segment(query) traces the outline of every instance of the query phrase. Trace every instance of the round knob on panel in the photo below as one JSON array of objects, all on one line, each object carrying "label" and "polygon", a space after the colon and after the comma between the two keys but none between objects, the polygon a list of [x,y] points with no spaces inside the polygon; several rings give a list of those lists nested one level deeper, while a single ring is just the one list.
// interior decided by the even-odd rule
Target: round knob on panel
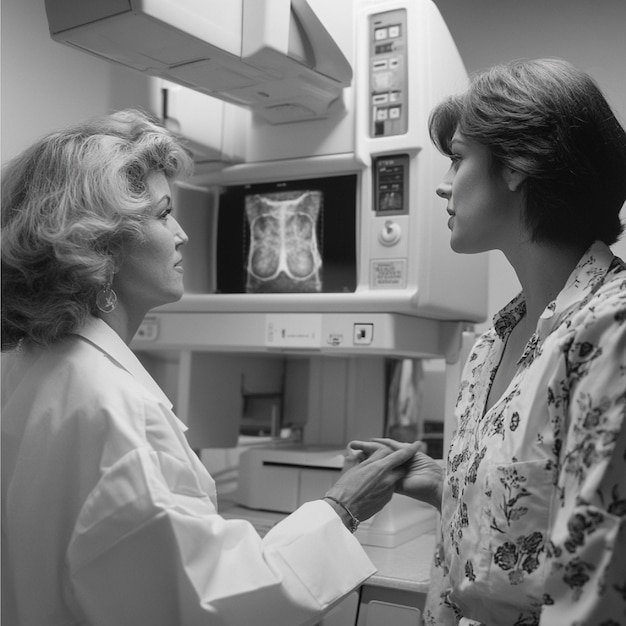
[{"label": "round knob on panel", "polygon": [[386,246],[390,246],[396,244],[400,240],[401,234],[401,229],[399,225],[395,222],[391,220],[387,220],[385,223],[383,228],[379,234],[379,242]]}]

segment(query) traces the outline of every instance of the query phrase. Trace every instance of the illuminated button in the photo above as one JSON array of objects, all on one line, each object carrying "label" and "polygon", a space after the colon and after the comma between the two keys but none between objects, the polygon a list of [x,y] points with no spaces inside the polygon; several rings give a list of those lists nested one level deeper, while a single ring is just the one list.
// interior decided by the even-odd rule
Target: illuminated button
[{"label": "illuminated button", "polygon": [[389,38],[396,38],[400,36],[400,28],[399,24],[394,26],[390,26],[388,32],[389,34]]},{"label": "illuminated button", "polygon": [[384,121],[388,119],[388,110],[385,108],[381,108],[376,110],[376,120],[380,121]]},{"label": "illuminated button", "polygon": [[390,119],[399,119],[400,117],[400,107],[391,107],[389,110],[389,115]]}]

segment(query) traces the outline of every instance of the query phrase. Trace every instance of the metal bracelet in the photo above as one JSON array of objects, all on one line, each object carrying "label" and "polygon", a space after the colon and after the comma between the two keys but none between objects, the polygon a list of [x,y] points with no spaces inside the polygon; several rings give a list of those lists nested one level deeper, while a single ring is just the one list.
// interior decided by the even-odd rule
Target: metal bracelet
[{"label": "metal bracelet", "polygon": [[333,496],[325,495],[322,499],[327,499],[333,501],[343,509],[348,515],[350,519],[349,525],[349,529],[353,534],[357,529],[361,521],[355,516],[352,513],[343,503]]}]

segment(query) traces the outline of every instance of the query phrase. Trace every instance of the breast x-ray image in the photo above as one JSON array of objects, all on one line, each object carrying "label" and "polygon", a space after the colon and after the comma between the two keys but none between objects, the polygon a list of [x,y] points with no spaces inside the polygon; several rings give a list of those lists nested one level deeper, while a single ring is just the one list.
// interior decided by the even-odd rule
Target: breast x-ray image
[{"label": "breast x-ray image", "polygon": [[246,197],[246,213],[250,234],[250,244],[247,262],[246,293],[318,292],[322,291],[322,259],[318,246],[318,221],[321,217],[324,195],[318,191],[303,191],[299,190],[250,195]]}]

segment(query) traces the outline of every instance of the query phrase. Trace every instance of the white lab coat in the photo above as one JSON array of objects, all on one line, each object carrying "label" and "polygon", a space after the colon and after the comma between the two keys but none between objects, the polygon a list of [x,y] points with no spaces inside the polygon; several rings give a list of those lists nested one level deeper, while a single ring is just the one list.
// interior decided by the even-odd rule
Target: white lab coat
[{"label": "white lab coat", "polygon": [[222,519],[217,513],[214,481],[186,443],[183,424],[172,414],[170,402],[121,339],[103,322],[94,318],[82,332],[47,350],[28,349],[10,356],[3,379],[2,408],[2,496],[3,622],[16,626],[47,626],[83,624],[102,626],[293,625],[314,623],[324,611],[374,573],[375,569],[359,544],[325,501],[307,503],[261,538],[247,521]]}]

